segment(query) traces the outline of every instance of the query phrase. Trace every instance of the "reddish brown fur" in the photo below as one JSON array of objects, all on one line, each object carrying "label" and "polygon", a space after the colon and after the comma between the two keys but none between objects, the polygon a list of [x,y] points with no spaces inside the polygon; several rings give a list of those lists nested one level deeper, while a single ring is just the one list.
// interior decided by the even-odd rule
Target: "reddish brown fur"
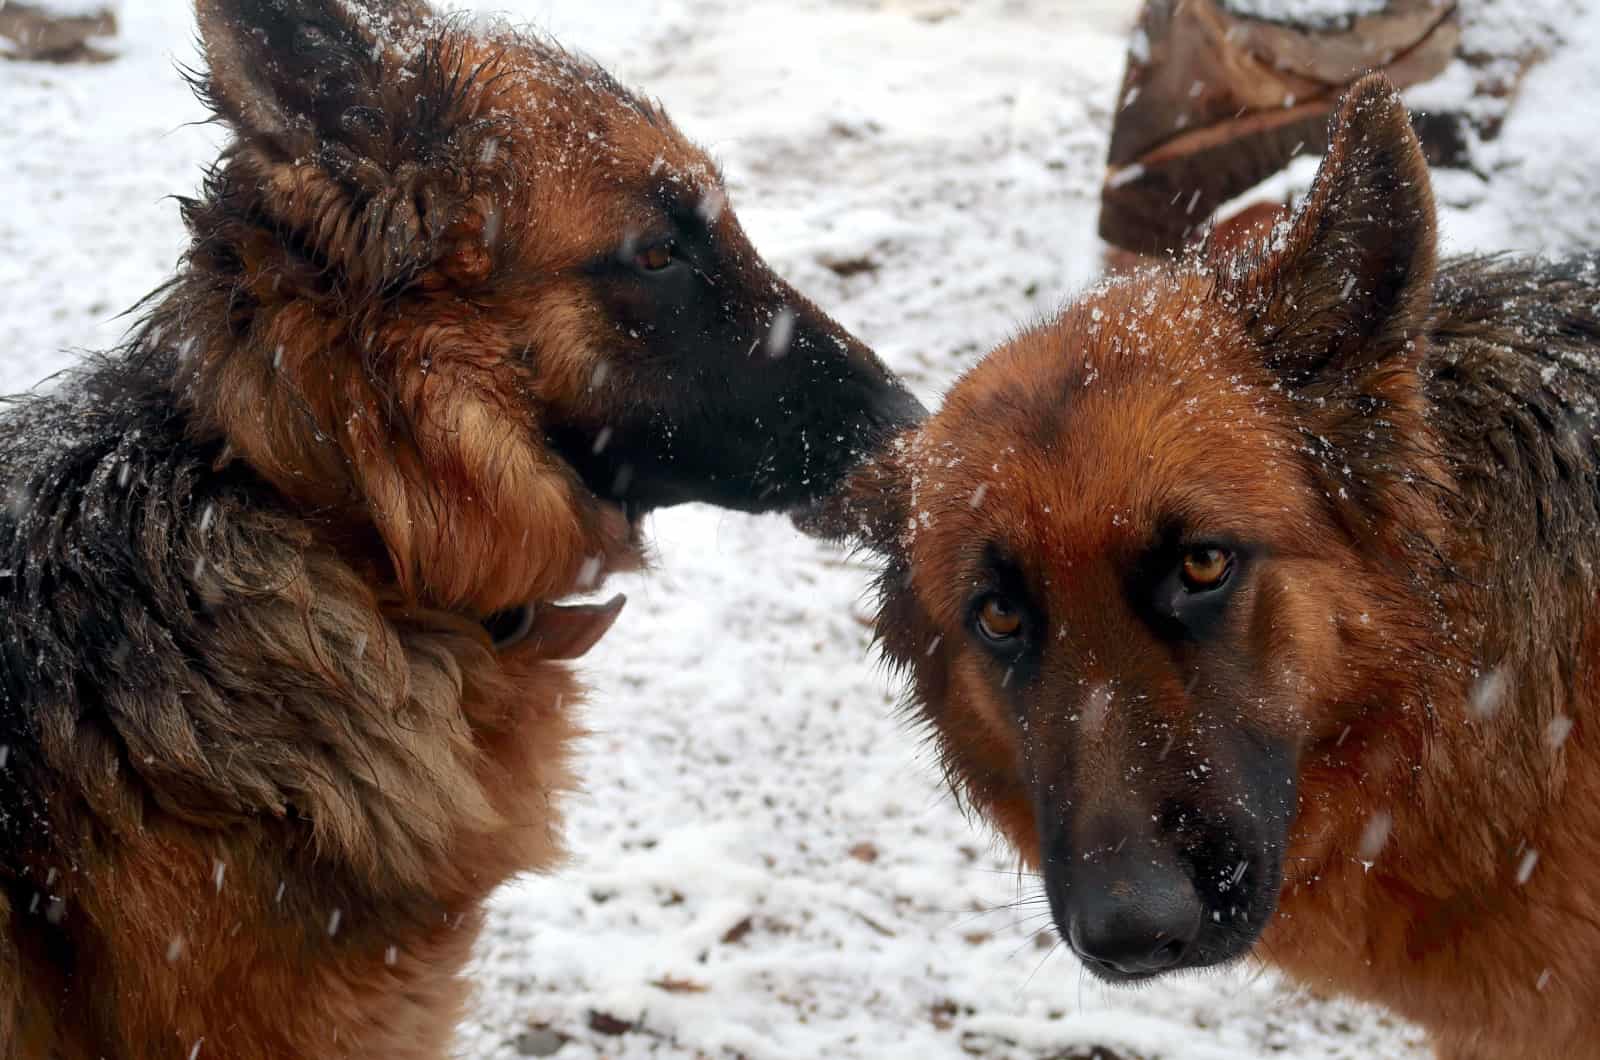
[{"label": "reddish brown fur", "polygon": [[[1170,798],[1204,810],[1242,799],[1265,817],[1273,795],[1252,786],[1249,746],[1285,748],[1297,799],[1282,851],[1282,885],[1262,884],[1277,906],[1254,951],[1308,986],[1381,1002],[1427,1027],[1443,1060],[1518,1060],[1587,1054],[1600,1028],[1600,988],[1588,970],[1599,947],[1600,755],[1588,729],[1599,711],[1595,564],[1600,561],[1600,464],[1593,441],[1594,373],[1580,366],[1600,348],[1600,276],[1592,264],[1551,268],[1464,262],[1435,275],[1433,214],[1424,164],[1402,107],[1384,82],[1361,82],[1341,109],[1318,184],[1289,226],[1240,258],[1204,256],[1114,281],[992,354],[952,390],[942,411],[856,479],[840,510],[888,561],[879,626],[887,656],[913,677],[913,709],[933,730],[954,786],[1038,868],[1070,874],[1040,842],[1065,828],[1076,860],[1111,859],[1096,843],[1158,851],[1184,838],[1144,823]],[[1217,641],[1165,641],[1140,617],[1133,574],[1171,521],[1212,539],[1247,542],[1253,558]],[[982,644],[971,619],[997,549],[1015,562],[1044,626],[1010,668]],[[1553,719],[1576,722],[1570,740],[1551,740]]]}]

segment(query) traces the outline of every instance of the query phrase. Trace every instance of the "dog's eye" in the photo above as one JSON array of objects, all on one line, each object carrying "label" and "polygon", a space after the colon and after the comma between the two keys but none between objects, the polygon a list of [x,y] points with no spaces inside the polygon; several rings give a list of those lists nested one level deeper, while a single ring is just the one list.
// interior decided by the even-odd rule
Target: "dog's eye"
[{"label": "dog's eye", "polygon": [[1212,547],[1202,547],[1189,550],[1183,557],[1181,567],[1181,576],[1184,587],[1192,593],[1209,592],[1220,588],[1228,581],[1233,569],[1233,554],[1228,550]]},{"label": "dog's eye", "polygon": [[668,242],[653,245],[637,252],[633,258],[633,265],[641,271],[653,273],[663,271],[672,265],[675,259],[674,246]]},{"label": "dog's eye", "polygon": [[976,624],[981,634],[990,641],[997,644],[1004,644],[1012,641],[1020,635],[1022,624],[1022,613],[1004,597],[997,594],[990,594],[980,604],[977,611]]}]

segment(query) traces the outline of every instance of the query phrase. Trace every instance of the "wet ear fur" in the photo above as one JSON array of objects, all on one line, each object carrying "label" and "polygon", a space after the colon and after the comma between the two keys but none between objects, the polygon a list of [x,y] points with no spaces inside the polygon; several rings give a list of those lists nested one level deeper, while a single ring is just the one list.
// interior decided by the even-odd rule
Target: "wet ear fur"
[{"label": "wet ear fur", "polygon": [[1416,364],[1430,316],[1436,259],[1436,219],[1427,166],[1403,102],[1384,76],[1375,74],[1358,81],[1344,97],[1332,118],[1327,152],[1309,194],[1288,225],[1267,241],[1265,253],[1233,275],[1234,291],[1245,311],[1247,329],[1266,353],[1268,365],[1293,386],[1360,376],[1378,367]]},{"label": "wet ear fur", "polygon": [[494,132],[474,114],[474,84],[482,70],[471,68],[456,35],[440,29],[425,2],[413,0],[198,0],[197,14],[208,71],[195,79],[202,97],[239,138],[230,155],[262,199],[263,211],[316,259],[315,265],[330,264],[358,291],[382,290],[416,276],[440,257],[460,251],[468,273],[486,271],[488,256],[481,248],[457,247],[456,242],[482,242],[483,217],[474,216],[472,166],[482,141]]}]

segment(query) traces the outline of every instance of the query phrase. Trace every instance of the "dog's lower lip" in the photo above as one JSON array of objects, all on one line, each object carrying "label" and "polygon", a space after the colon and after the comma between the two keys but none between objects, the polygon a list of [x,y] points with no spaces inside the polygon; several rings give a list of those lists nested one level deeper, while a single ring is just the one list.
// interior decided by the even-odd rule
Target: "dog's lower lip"
[{"label": "dog's lower lip", "polygon": [[792,524],[803,533],[809,536],[820,536],[826,532],[821,521],[825,502],[821,497],[799,503],[789,508],[786,513]]},{"label": "dog's lower lip", "polygon": [[1127,972],[1090,958],[1085,958],[1074,951],[1074,956],[1097,978],[1114,985],[1133,985],[1147,982],[1203,965],[1204,964],[1186,960],[1176,965],[1152,971]]}]

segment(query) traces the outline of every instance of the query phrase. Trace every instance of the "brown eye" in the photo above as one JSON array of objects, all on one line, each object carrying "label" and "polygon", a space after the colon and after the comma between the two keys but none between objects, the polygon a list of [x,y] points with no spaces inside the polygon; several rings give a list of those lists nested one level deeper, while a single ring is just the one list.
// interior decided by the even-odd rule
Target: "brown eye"
[{"label": "brown eye", "polygon": [[1207,547],[1193,549],[1185,554],[1182,561],[1181,575],[1184,586],[1191,592],[1203,592],[1219,589],[1227,580],[1233,568],[1233,554],[1225,549]]},{"label": "brown eye", "polygon": [[977,613],[977,625],[983,636],[993,642],[1002,643],[1012,640],[1019,635],[1023,620],[1020,613],[1006,598],[996,595],[991,595],[982,600]]},{"label": "brown eye", "polygon": [[633,262],[636,268],[646,272],[659,272],[670,266],[674,260],[673,246],[669,243],[661,243],[647,248],[638,252],[634,255]]}]

